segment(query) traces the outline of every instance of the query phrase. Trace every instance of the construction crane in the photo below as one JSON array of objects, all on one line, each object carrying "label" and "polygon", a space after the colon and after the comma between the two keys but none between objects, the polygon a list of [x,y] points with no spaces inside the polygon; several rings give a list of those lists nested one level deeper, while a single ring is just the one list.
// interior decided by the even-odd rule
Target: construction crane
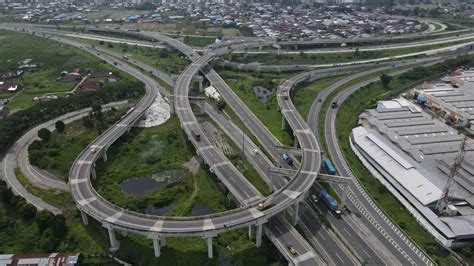
[{"label": "construction crane", "polygon": [[450,169],[450,173],[449,173],[447,182],[443,189],[441,198],[437,201],[436,209],[441,216],[447,215],[447,208],[449,204],[449,199],[452,195],[454,191],[452,185],[454,182],[454,177],[457,175],[462,163],[464,159],[466,145],[468,140],[468,136],[464,136],[461,142],[460,149],[459,153],[457,154],[453,164]]}]

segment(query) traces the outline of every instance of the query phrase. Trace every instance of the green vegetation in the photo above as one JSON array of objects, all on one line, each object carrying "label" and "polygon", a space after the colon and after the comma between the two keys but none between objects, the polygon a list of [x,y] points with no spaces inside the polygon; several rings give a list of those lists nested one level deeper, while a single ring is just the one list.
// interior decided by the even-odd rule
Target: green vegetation
[{"label": "green vegetation", "polygon": [[332,84],[344,78],[344,76],[332,76],[334,77],[329,77],[317,80],[308,84],[304,84],[299,86],[294,90],[292,92],[291,98],[296,108],[302,117],[306,120],[309,113],[310,108],[317,96],[325,89]]},{"label": "green vegetation", "polygon": [[45,102],[39,103],[27,109],[15,113],[4,119],[0,120],[0,150],[4,152],[12,143],[18,137],[28,128],[37,124],[70,112],[91,106],[95,104],[103,104],[109,102],[141,97],[144,93],[144,87],[142,83],[123,79],[121,83],[112,84],[108,84],[99,90],[92,92],[87,92],[76,94],[67,98],[55,101]]},{"label": "green vegetation", "polygon": [[198,36],[184,36],[183,41],[185,44],[194,47],[204,47],[215,42],[215,38],[204,37]]},{"label": "green vegetation", "polygon": [[168,74],[179,74],[186,68],[189,63],[190,62],[177,52],[164,48],[161,49],[130,45],[124,43],[120,44],[116,44],[100,41],[95,41],[95,45],[102,46],[120,53],[127,54],[131,55],[134,58],[146,64],[156,68]]},{"label": "green vegetation", "polygon": [[99,116],[92,113],[82,119],[83,120],[73,122],[65,126],[64,132],[54,131],[48,141],[35,141],[29,146],[28,150],[30,162],[34,165],[47,170],[67,181],[69,170],[73,162],[82,150],[105,129],[119,119],[124,112],[124,110],[111,109],[110,111],[106,112]]},{"label": "green vegetation", "polygon": [[344,153],[346,159],[354,174],[364,186],[371,196],[390,218],[394,221],[420,246],[433,258],[435,262],[441,265],[450,265],[457,264],[456,260],[439,244],[435,240],[427,231],[410,216],[408,212],[398,201],[361,163],[351,149],[349,143],[349,136],[353,127],[357,124],[358,117],[353,114],[361,114],[365,109],[370,107],[379,100],[392,97],[411,87],[427,78],[432,78],[457,65],[468,65],[474,62],[474,57],[461,57],[428,67],[418,67],[404,74],[394,77],[390,84],[385,86],[379,81],[371,84],[359,90],[353,94],[341,105],[337,115],[336,125],[337,135],[341,149]]},{"label": "green vegetation", "polygon": [[[283,130],[281,128],[281,113],[277,109],[278,106],[275,92],[281,80],[286,77],[281,74],[259,73],[252,73],[225,71],[219,71],[219,73],[225,81],[226,80],[229,86],[266,127],[270,130],[271,133],[285,145],[291,145],[293,142],[293,138],[291,134],[291,129]],[[266,103],[262,103],[252,89],[256,86],[261,86],[273,92],[268,98]]]},{"label": "green vegetation", "polygon": [[[71,71],[76,68],[83,70],[87,68],[99,71],[113,71],[113,67],[105,65],[98,59],[78,49],[60,44],[56,42],[39,37],[8,31],[0,30],[0,38],[3,40],[0,44],[0,71],[4,71],[8,70],[15,71],[24,59],[33,59],[30,63],[39,66],[34,70],[29,70],[19,77],[14,78],[7,81],[19,84],[21,89],[17,94],[9,92],[4,92],[0,93],[1,98],[7,98],[11,97],[8,107],[11,109],[24,109],[35,105],[33,98],[37,96],[50,95],[55,95],[59,97],[65,97],[67,93],[73,89],[77,82],[63,82],[58,80],[62,71]],[[116,74],[123,79],[127,75]],[[127,82],[122,80],[117,83]]]},{"label": "green vegetation", "polygon": [[353,52],[336,53],[312,54],[303,52],[292,54],[282,54],[278,55],[274,54],[249,54],[246,56],[242,54],[233,54],[233,61],[241,63],[250,63],[258,61],[259,62],[266,65],[278,65],[295,64],[296,61],[299,64],[307,64],[311,65],[320,64],[327,64],[349,62],[351,61],[372,59],[388,57],[414,53],[451,46],[458,44],[465,43],[473,41],[473,39],[466,40],[453,42],[428,45],[414,47],[404,48],[387,49],[372,51],[360,51],[355,47]]},{"label": "green vegetation", "polygon": [[[12,195],[10,190],[6,188],[5,182],[0,181],[0,193],[1,197],[0,208],[0,253],[26,253],[61,252],[80,252],[85,255],[85,263],[95,262],[98,263],[106,263],[111,261],[103,247],[96,242],[101,239],[98,234],[92,234],[90,228],[83,227],[75,209],[75,205],[68,193],[55,191],[38,189],[29,184],[18,170],[16,174],[22,184],[31,192],[35,195],[40,196],[49,202],[55,204],[62,209],[63,215],[54,215],[47,211],[38,211],[33,207],[35,214],[34,216],[26,217],[18,209],[29,205],[20,197]],[[93,254],[95,258],[91,260],[86,258]],[[106,234],[104,235],[102,241],[107,242]]]}]

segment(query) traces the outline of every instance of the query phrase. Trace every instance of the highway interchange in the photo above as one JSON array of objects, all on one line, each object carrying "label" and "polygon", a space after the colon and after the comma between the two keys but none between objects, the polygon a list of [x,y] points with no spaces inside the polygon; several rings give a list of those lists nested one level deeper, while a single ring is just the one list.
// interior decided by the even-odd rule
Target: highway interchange
[{"label": "highway interchange", "polygon": [[[287,184],[278,179],[271,183],[275,188],[276,193],[270,197],[275,206],[261,212],[255,208],[256,204],[265,200],[228,161],[205,137],[191,110],[187,95],[192,77],[205,67],[203,73],[206,77],[219,91],[274,160],[282,164],[276,146],[281,145],[266,128],[232,91],[214,70],[206,65],[217,54],[228,53],[227,48],[200,56],[192,49],[169,37],[164,41],[187,55],[193,62],[179,77],[175,85],[174,100],[175,110],[187,134],[199,153],[242,205],[239,209],[220,214],[215,214],[208,217],[174,218],[155,217],[130,212],[112,205],[100,197],[93,188],[88,177],[93,170],[94,162],[100,153],[90,154],[90,147],[96,147],[104,151],[140,117],[157,95],[159,88],[154,81],[133,67],[122,63],[118,67],[145,82],[148,93],[129,115],[108,130],[91,144],[79,157],[71,170],[70,185],[79,209],[111,228],[141,232],[148,231],[154,233],[154,239],[159,239],[168,235],[199,235],[209,238],[222,231],[253,224],[258,226],[270,219],[269,226],[265,226],[265,230],[271,236],[280,235],[277,228],[289,228],[287,223],[277,217],[270,218],[297,202],[301,202],[319,172],[320,152],[317,133],[313,134],[313,130],[317,129],[317,112],[310,111],[308,126],[297,112],[291,101],[283,100],[282,93],[278,99],[282,113],[292,128],[304,153],[300,166],[296,172],[301,177],[295,177]],[[397,250],[393,253],[399,262],[406,262],[420,265],[430,263],[424,255],[401,234],[395,230],[386,230],[393,227],[367,197],[367,194],[353,196],[362,200],[365,210],[374,211],[371,215],[390,237],[392,241],[388,240],[384,233],[374,234],[384,245],[392,246]],[[336,226],[347,232],[345,239],[359,243],[350,243],[353,248],[361,248],[365,251],[357,250],[359,254],[370,252],[368,262],[375,265],[391,263],[380,258],[365,241],[352,239],[356,234],[347,221],[346,225]],[[110,63],[116,62],[118,59],[104,53],[97,54],[97,50],[62,38],[61,41],[89,51]],[[315,216],[308,215],[311,211],[306,202],[300,205],[301,218],[309,231],[313,228],[311,221]],[[347,261],[337,256],[342,256],[353,263],[349,255],[323,255],[327,264],[341,264]],[[262,158],[254,161],[256,167],[264,174],[272,159]],[[284,235],[283,240],[302,242],[300,250],[312,250],[299,235],[291,239]],[[340,154],[331,154],[333,158],[341,158],[335,161],[338,170],[344,171],[344,162]],[[321,97],[326,97],[335,89],[342,84],[328,88],[321,93]],[[308,257],[308,266],[320,260],[315,253]],[[199,132],[204,137],[199,141],[194,140],[191,131]],[[297,84],[283,83],[280,89],[290,90]],[[241,49],[249,44],[237,44],[231,50]],[[339,173],[344,176],[351,176],[348,170]],[[331,219],[332,223],[345,223],[346,219],[339,221]],[[311,244],[321,246],[321,238]],[[369,220],[361,219],[366,222],[367,229],[371,227]],[[325,136],[334,136],[334,132],[327,131]],[[248,139],[249,147],[258,147]],[[231,122],[229,125],[220,126],[224,129],[233,126]],[[229,223],[230,219],[240,221],[235,224]],[[145,33],[149,36],[157,37],[156,33]],[[329,111],[327,115],[334,117],[334,112]],[[213,118],[221,120],[221,124],[227,123],[221,118]],[[345,97],[356,89],[351,88]],[[361,193],[360,188],[351,190]],[[153,74],[160,75],[159,71],[153,71]],[[408,66],[414,62],[404,62]],[[292,263],[307,262],[297,260]],[[331,147],[330,152],[338,149]],[[234,135],[234,142],[239,137]],[[210,237],[206,232],[213,232]],[[295,82],[290,79],[284,82]],[[267,176],[267,181],[273,178]],[[341,254],[348,253],[341,250]],[[316,110],[318,105],[315,99]],[[334,118],[325,121],[334,121]]]}]

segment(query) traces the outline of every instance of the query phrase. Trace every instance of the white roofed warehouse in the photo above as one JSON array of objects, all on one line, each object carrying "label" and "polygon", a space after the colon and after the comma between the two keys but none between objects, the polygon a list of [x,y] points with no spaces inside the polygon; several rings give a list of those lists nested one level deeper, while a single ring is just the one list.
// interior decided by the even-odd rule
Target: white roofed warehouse
[{"label": "white roofed warehouse", "polygon": [[368,109],[358,117],[360,126],[353,129],[351,137],[351,147],[364,164],[379,181],[386,186],[424,227],[445,246],[456,247],[472,243],[474,239],[474,143],[471,138],[466,144],[464,160],[458,172],[454,177],[450,190],[448,212],[439,215],[436,206],[443,194],[451,167],[459,151],[460,144],[463,137],[456,130],[412,102],[403,98],[386,101],[380,101],[375,109]]}]

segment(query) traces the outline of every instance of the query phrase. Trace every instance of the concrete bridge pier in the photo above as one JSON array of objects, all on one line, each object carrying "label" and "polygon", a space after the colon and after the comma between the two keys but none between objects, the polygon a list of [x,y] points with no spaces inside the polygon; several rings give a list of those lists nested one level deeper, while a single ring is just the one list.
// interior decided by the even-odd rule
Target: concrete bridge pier
[{"label": "concrete bridge pier", "polygon": [[115,232],[113,228],[109,225],[108,226],[104,226],[107,228],[110,242],[110,251],[114,252],[118,250],[120,246],[120,243],[116,238]]},{"label": "concrete bridge pier", "polygon": [[285,129],[286,125],[286,120],[284,116],[282,115],[281,129]]},{"label": "concrete bridge pier", "polygon": [[294,148],[298,148],[299,144],[298,138],[295,136],[294,137]]},{"label": "concrete bridge pier", "polygon": [[341,209],[345,207],[346,206],[346,202],[349,190],[349,186],[348,185],[344,187],[346,188],[343,188],[342,192],[343,194],[343,196],[341,200]]},{"label": "concrete bridge pier", "polygon": [[256,225],[256,241],[255,243],[256,247],[260,247],[262,242],[262,229],[263,225],[261,223],[260,225]]},{"label": "concrete bridge pier", "polygon": [[208,258],[212,259],[213,257],[213,245],[212,241],[214,236],[208,236],[204,238],[207,238],[208,256]]},{"label": "concrete bridge pier", "polygon": [[88,225],[89,224],[88,217],[86,213],[82,211],[80,211],[82,219],[84,225]]},{"label": "concrete bridge pier", "polygon": [[249,239],[251,240],[254,239],[255,235],[255,227],[253,225],[249,225],[248,230]]},{"label": "concrete bridge pier", "polygon": [[299,206],[299,202],[298,200],[295,204],[294,208],[293,219],[293,226],[296,226],[298,222],[298,218]]},{"label": "concrete bridge pier", "polygon": [[103,161],[106,162],[107,162],[108,158],[107,155],[107,151],[108,149],[104,147],[103,154],[102,153]]},{"label": "concrete bridge pier", "polygon": [[153,238],[152,241],[153,239],[154,253],[155,257],[160,257],[161,255],[161,251],[160,242],[159,238]]},{"label": "concrete bridge pier", "polygon": [[98,177],[96,177],[95,165],[96,167],[95,163],[95,161],[92,165],[91,170],[91,175],[94,180]]}]

